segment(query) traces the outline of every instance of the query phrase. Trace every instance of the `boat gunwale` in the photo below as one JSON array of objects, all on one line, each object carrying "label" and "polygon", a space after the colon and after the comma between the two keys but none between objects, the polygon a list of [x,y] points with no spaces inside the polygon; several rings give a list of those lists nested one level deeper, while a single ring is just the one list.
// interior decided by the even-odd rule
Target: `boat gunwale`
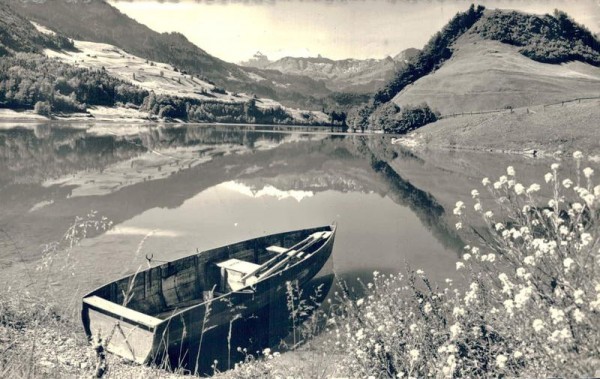
[{"label": "boat gunwale", "polygon": [[[170,261],[127,275],[100,286],[85,294],[82,298],[82,304],[84,299],[89,297],[107,286],[125,279],[133,278],[140,273],[148,271],[155,268],[171,264],[187,258],[193,255],[199,255],[212,250],[222,249],[235,244],[241,244],[264,238],[311,230],[317,229],[330,228],[332,234],[326,239],[325,243],[314,252],[313,255],[322,250],[335,235],[337,227],[335,222],[331,224],[289,231],[270,234],[241,241],[231,243],[208,249]],[[183,308],[179,311],[174,313],[155,326],[155,331],[162,325],[169,322],[174,317],[183,313],[210,302],[220,299],[233,293],[238,293],[251,286],[250,284],[237,291],[231,291],[214,298],[189,307]],[[270,275],[252,284],[254,285],[282,272],[288,270],[305,261],[307,257],[280,271],[277,271]],[[122,304],[114,303],[120,305]],[[147,313],[139,312],[145,314]]]}]

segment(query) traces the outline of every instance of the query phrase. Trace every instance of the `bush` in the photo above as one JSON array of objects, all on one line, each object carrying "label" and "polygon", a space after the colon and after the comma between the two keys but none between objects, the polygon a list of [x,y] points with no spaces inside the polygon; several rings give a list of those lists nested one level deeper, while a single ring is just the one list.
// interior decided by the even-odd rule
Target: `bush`
[{"label": "bush", "polygon": [[544,190],[536,182],[527,186],[518,182],[512,166],[494,183],[485,177],[482,184],[495,200],[494,204],[484,204],[477,189],[472,191],[474,215],[482,219],[483,230],[468,220],[465,203],[458,202],[453,212],[459,219],[456,229],[473,231],[480,239],[480,246],[466,246],[463,257],[455,264],[467,281],[463,289],[453,288],[450,280],[444,289],[433,286],[422,271],[409,271],[408,275],[386,276],[375,272],[373,282],[366,285],[366,297],[356,300],[342,295],[343,304],[332,318],[334,341],[330,348],[336,348],[343,360],[340,364],[352,377],[419,377],[432,376],[455,377],[543,377],[556,376],[577,377],[598,375],[600,368],[598,349],[600,345],[600,186],[593,183],[594,172],[591,168],[579,169],[583,156],[576,151],[577,176],[574,180],[560,178],[558,164],[553,164],[545,179],[548,184],[549,200],[540,194]]},{"label": "bush", "polygon": [[35,113],[41,115],[46,116],[50,116],[51,114],[51,107],[49,102],[45,101],[39,101],[35,103],[34,110]]}]

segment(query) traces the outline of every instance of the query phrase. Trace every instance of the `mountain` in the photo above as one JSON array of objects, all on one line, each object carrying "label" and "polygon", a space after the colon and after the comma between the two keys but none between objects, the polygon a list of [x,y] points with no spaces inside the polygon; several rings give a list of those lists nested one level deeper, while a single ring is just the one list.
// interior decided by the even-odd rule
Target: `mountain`
[{"label": "mountain", "polygon": [[291,74],[308,76],[317,80],[323,81],[328,89],[339,92],[366,93],[375,91],[393,77],[396,71],[404,67],[411,58],[416,55],[418,49],[407,49],[397,55],[393,58],[389,57],[382,59],[354,59],[334,60],[321,57],[285,57],[275,61],[270,61],[266,55],[258,52],[249,60],[240,64],[245,66],[263,69],[277,70],[285,74]]},{"label": "mountain", "polygon": [[73,39],[114,45],[135,56],[154,61],[167,63],[182,71],[207,79],[233,92],[243,92],[276,99],[283,99],[293,106],[310,104],[313,97],[323,97],[331,92],[319,82],[305,76],[291,75],[283,75],[279,72],[248,70],[212,56],[191,42],[181,33],[158,33],[132,19],[104,1],[41,0],[37,1],[0,0],[0,2],[8,3],[16,12],[25,17]]},{"label": "mountain", "polygon": [[[556,11],[554,15],[541,16],[503,10],[486,10],[483,6],[471,7],[467,11],[456,15],[440,32],[436,33],[417,55],[402,69],[398,71],[393,79],[374,94],[369,105],[355,109],[349,117],[349,123],[363,128],[369,125],[391,125],[389,129],[405,132],[423,125],[420,121],[406,124],[400,109],[410,109],[409,115],[413,116],[416,108],[428,112],[432,109],[442,116],[459,113],[519,108],[565,101],[583,97],[598,97],[600,85],[600,44],[595,36],[584,27],[577,24],[562,12]],[[435,121],[435,117],[429,117],[425,122]],[[402,123],[401,129],[395,127]]]},{"label": "mountain", "polygon": [[6,55],[16,52],[20,52],[39,53],[45,49],[73,49],[73,42],[62,36],[40,32],[35,28],[31,24],[28,20],[16,14],[8,7],[4,4],[0,3],[0,56]]}]

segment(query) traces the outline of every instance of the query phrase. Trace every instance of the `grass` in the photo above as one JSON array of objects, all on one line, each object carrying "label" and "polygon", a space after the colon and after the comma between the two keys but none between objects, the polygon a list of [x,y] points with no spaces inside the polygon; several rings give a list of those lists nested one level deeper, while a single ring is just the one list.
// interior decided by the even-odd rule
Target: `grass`
[{"label": "grass", "polygon": [[430,107],[443,115],[456,113],[502,109],[508,106],[515,108],[522,107],[529,107],[582,97],[599,96],[598,85],[600,78],[600,68],[580,62],[572,62],[559,65],[536,62],[520,54],[518,48],[498,42],[484,40],[476,36],[467,35],[460,38],[456,43],[456,50],[451,59],[435,72],[418,80],[396,96],[393,101],[400,106],[426,102]]}]

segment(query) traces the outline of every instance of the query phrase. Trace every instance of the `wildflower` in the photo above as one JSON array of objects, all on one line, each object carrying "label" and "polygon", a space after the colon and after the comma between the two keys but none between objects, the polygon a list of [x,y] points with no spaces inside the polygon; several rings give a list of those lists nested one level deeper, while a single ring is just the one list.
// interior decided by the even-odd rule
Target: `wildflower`
[{"label": "wildflower", "polygon": [[505,355],[501,354],[496,357],[496,365],[501,369],[505,367],[506,362],[508,358]]},{"label": "wildflower", "polygon": [[418,330],[418,326],[414,323],[412,324],[411,324],[409,328],[412,333],[413,333]]},{"label": "wildflower", "polygon": [[583,321],[585,317],[584,313],[580,310],[576,308],[572,313],[574,320],[578,323],[584,322]]},{"label": "wildflower", "polygon": [[417,275],[423,275],[424,273],[424,271],[420,269],[419,268],[416,272]]},{"label": "wildflower", "polygon": [[475,205],[474,203],[474,210],[478,212],[481,211],[482,208],[480,203],[476,203]]},{"label": "wildflower", "polygon": [[456,262],[456,270],[460,270],[460,269],[464,268],[464,263],[462,262]]},{"label": "wildflower", "polygon": [[577,203],[573,203],[572,206],[571,206],[574,211],[578,213],[581,213],[582,209],[583,211],[583,207],[580,203],[576,202]]},{"label": "wildflower", "polygon": [[574,291],[573,295],[575,304],[583,304],[583,300],[582,297],[584,293],[584,291],[580,289],[578,289]]},{"label": "wildflower", "polygon": [[521,195],[525,192],[525,188],[522,184],[518,183],[516,183],[514,188],[515,192],[517,195]]},{"label": "wildflower", "polygon": [[511,318],[514,314],[513,310],[514,306],[514,302],[510,299],[503,301],[503,303],[506,310],[506,311]]},{"label": "wildflower", "polygon": [[565,317],[564,311],[561,310],[554,307],[552,307],[549,309],[553,324],[557,324],[563,321],[564,321],[564,315]]},{"label": "wildflower", "polygon": [[365,336],[364,335],[364,329],[360,328],[362,329],[358,330],[356,334],[355,335],[355,336],[358,341],[362,340]]},{"label": "wildflower", "polygon": [[535,319],[532,325],[535,332],[540,332],[544,327],[544,323],[543,321],[539,319]]},{"label": "wildflower", "polygon": [[527,265],[535,266],[535,260],[533,256],[528,256],[524,258],[524,263]]},{"label": "wildflower", "polygon": [[514,358],[517,359],[521,358],[523,355],[523,353],[517,350],[517,351],[514,352],[513,355]]},{"label": "wildflower", "polygon": [[494,262],[496,258],[495,254],[491,253],[489,255],[488,253],[487,260],[490,262]]},{"label": "wildflower", "polygon": [[360,300],[359,298],[356,302],[356,305],[359,306],[361,306],[363,304],[364,300],[362,297]]},{"label": "wildflower", "polygon": [[428,301],[424,306],[423,310],[425,314],[429,314],[431,312],[432,308],[431,304]]},{"label": "wildflower", "polygon": [[494,182],[493,186],[495,187],[493,188],[497,190],[500,189],[502,184],[501,183],[497,181],[498,182]]},{"label": "wildflower", "polygon": [[565,259],[564,258],[563,264],[565,268],[565,272],[569,270],[573,265],[575,263],[573,259],[569,257]]},{"label": "wildflower", "polygon": [[471,257],[471,255],[467,253],[463,255],[463,260],[468,261]]},{"label": "wildflower", "polygon": [[587,233],[582,233],[580,237],[581,239],[582,246],[586,246],[590,244],[592,242],[592,238],[591,234]]},{"label": "wildflower", "polygon": [[456,204],[454,209],[453,212],[456,215],[461,215],[462,211],[462,210],[465,207],[464,202],[460,201],[459,200]]},{"label": "wildflower", "polygon": [[472,199],[473,197],[474,199],[478,197],[479,195],[479,194],[478,190],[474,189],[471,192]]},{"label": "wildflower", "polygon": [[457,222],[455,225],[456,230],[458,230],[462,229],[462,222]]},{"label": "wildflower", "polygon": [[504,225],[501,223],[496,223],[494,227],[495,227],[496,231],[499,231],[504,229]]},{"label": "wildflower", "polygon": [[516,276],[519,278],[524,278],[526,274],[526,272],[525,268],[521,267],[518,267],[516,271]]},{"label": "wildflower", "polygon": [[454,307],[453,312],[453,316],[456,317],[463,316],[465,313],[464,309],[460,307]]},{"label": "wildflower", "polygon": [[565,188],[570,188],[573,184],[573,182],[571,180],[567,178],[568,179],[564,179],[562,183]]},{"label": "wildflower", "polygon": [[587,167],[583,169],[584,176],[589,179],[593,174],[594,172],[594,170],[589,167]]},{"label": "wildflower", "polygon": [[377,278],[376,277],[380,274],[379,273],[378,271],[374,271],[373,273],[373,277]]},{"label": "wildflower", "polygon": [[485,217],[489,219],[491,219],[493,216],[494,215],[492,211],[486,211],[484,214]]},{"label": "wildflower", "polygon": [[551,169],[554,171],[558,170],[558,169],[560,166],[560,164],[556,163],[554,163],[551,165]]},{"label": "wildflower", "polygon": [[581,197],[585,200],[585,201],[587,205],[591,207],[593,204],[595,199],[595,195],[589,193]]},{"label": "wildflower", "polygon": [[409,351],[409,354],[411,358],[411,361],[416,361],[419,357],[420,353],[419,350],[415,349],[413,349]]},{"label": "wildflower", "polygon": [[551,173],[546,173],[544,177],[546,183],[549,183],[553,178],[553,174]]},{"label": "wildflower", "polygon": [[482,184],[485,186],[489,186],[487,185],[491,184],[491,182],[489,178],[485,177],[484,179],[483,177]]},{"label": "wildflower", "polygon": [[575,151],[573,154],[573,158],[577,159],[578,160],[583,158],[583,155],[581,151]]},{"label": "wildflower", "polygon": [[523,287],[515,297],[515,307],[519,309],[523,307],[527,303],[533,292],[531,287]]},{"label": "wildflower", "polygon": [[450,327],[451,337],[451,339],[455,339],[459,336],[462,331],[460,324],[456,323]]},{"label": "wildflower", "polygon": [[506,171],[509,176],[515,176],[515,171],[513,167],[514,166],[508,166]]},{"label": "wildflower", "polygon": [[540,189],[540,185],[535,183],[534,183],[530,185],[526,191],[528,194],[538,192]]}]

